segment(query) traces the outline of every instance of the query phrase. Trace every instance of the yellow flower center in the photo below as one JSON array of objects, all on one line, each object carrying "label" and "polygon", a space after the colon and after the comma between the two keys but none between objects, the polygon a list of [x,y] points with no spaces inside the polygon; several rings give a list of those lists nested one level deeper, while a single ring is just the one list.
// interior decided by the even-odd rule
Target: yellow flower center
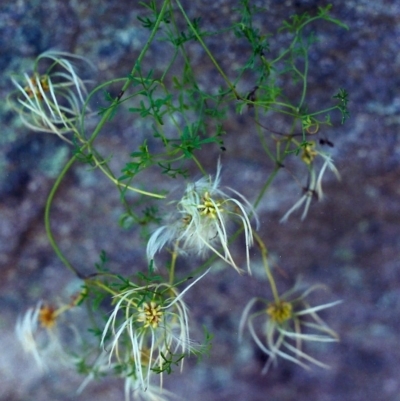
[{"label": "yellow flower center", "polygon": [[53,307],[49,306],[42,306],[40,310],[38,319],[42,327],[47,329],[51,329],[55,325],[57,317],[56,311]]},{"label": "yellow flower center", "polygon": [[270,304],[267,309],[267,313],[273,321],[279,324],[281,324],[292,317],[292,306],[290,303],[283,301],[278,301],[280,302]]},{"label": "yellow flower center", "polygon": [[[38,86],[38,82],[36,76],[33,76],[30,80],[31,85],[29,85],[25,86],[24,90],[29,97],[32,98],[36,95],[37,96],[39,100],[43,100],[43,98],[40,90]],[[39,82],[41,89],[45,92],[49,90],[49,80],[47,75],[44,75],[40,77]],[[34,92],[32,89],[33,86]]]},{"label": "yellow flower center", "polygon": [[161,310],[161,306],[156,304],[154,301],[151,301],[150,304],[146,303],[143,303],[142,307],[139,308],[139,316],[136,320],[144,323],[144,327],[149,327],[150,325],[153,329],[157,328],[161,320],[163,314]]},{"label": "yellow flower center", "polygon": [[209,193],[207,191],[202,198],[203,204],[198,205],[197,207],[200,211],[200,214],[212,218],[216,218],[218,214],[218,212],[222,212],[222,208],[220,208],[221,204],[221,202],[216,202],[211,198]]},{"label": "yellow flower center", "polygon": [[301,157],[304,163],[309,164],[307,165],[311,164],[315,157],[316,155],[317,157],[318,153],[315,149],[315,142],[310,142],[310,143],[306,145],[303,149],[303,152]]}]

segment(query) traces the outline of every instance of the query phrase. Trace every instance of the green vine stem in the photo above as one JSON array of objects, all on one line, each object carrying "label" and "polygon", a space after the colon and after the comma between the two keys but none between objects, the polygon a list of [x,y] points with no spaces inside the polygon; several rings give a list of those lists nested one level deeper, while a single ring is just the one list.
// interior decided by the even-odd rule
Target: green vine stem
[{"label": "green vine stem", "polygon": [[218,71],[230,89],[237,99],[240,99],[241,97],[236,90],[234,86],[224,72],[200,36],[187,15],[182,6],[179,0],[175,0],[176,3],[188,25],[191,29],[196,38],[199,42]]},{"label": "green vine stem", "polygon": [[274,299],[275,303],[278,304],[280,300],[275,281],[273,275],[269,266],[267,255],[268,255],[268,251],[261,238],[255,231],[253,231],[253,235],[260,248],[262,257],[263,263],[266,273],[271,289]]},{"label": "green vine stem", "polygon": [[[70,271],[80,278],[84,277],[68,260],[63,254],[56,242],[51,229],[50,218],[50,210],[55,195],[64,177],[78,158],[75,154],[66,164],[53,186],[47,200],[45,208],[45,217],[44,217],[47,236],[52,247],[58,257]],[[151,44],[155,36],[162,21],[169,2],[169,0],[165,0],[158,16],[153,29],[147,42],[140,53],[136,62],[131,72],[131,76],[136,72],[137,66],[141,63]],[[94,130],[89,140],[82,146],[81,151],[83,151],[93,143],[105,124],[109,119],[115,108],[119,102],[118,98],[113,101],[111,106],[106,110],[97,126]],[[128,89],[131,84],[131,79],[127,78],[125,83],[122,88],[121,93],[123,93]]]}]

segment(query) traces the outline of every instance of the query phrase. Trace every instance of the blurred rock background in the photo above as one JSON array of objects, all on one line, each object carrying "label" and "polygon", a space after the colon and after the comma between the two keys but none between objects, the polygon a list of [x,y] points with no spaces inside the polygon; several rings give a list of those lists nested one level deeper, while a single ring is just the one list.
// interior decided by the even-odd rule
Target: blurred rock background
[{"label": "blurred rock background", "polygon": [[[215,270],[188,294],[187,300],[197,324],[206,324],[215,335],[211,357],[198,364],[189,362],[183,374],[168,377],[165,385],[186,400],[291,401],[344,401],[379,400],[400,401],[400,351],[398,334],[400,329],[400,209],[399,205],[400,151],[399,134],[400,116],[400,4],[394,0],[374,2],[336,0],[331,14],[350,26],[349,33],[324,22],[316,26],[316,33],[320,40],[311,53],[310,91],[321,105],[342,87],[349,91],[351,119],[325,132],[334,143],[333,156],[342,176],[341,183],[329,176],[325,184],[326,200],[313,204],[307,219],[302,224],[298,216],[292,216],[286,225],[279,224],[279,219],[298,197],[301,192],[288,175],[279,177],[261,206],[261,232],[277,265],[284,272],[279,279],[281,288],[289,288],[299,274],[306,284],[325,283],[328,289],[315,297],[316,303],[342,299],[344,303],[322,315],[341,336],[341,343],[312,349],[313,355],[331,365],[329,372],[315,368],[309,372],[282,360],[266,377],[259,374],[265,359],[250,340],[238,345],[235,334],[243,305],[255,294],[262,295],[264,286],[251,277],[239,277],[231,269]],[[0,401],[123,400],[123,383],[117,380],[93,381],[81,395],[74,394],[83,379],[71,370],[55,369],[46,375],[38,372],[33,360],[24,355],[14,336],[14,326],[18,315],[42,298],[53,300],[63,296],[73,277],[55,257],[46,238],[43,222],[44,204],[55,178],[71,150],[55,137],[27,131],[3,100],[0,104],[0,298],[1,312]],[[77,0],[17,0],[0,3],[0,92],[4,100],[11,89],[10,74],[30,70],[30,63],[40,52],[54,48],[86,56],[99,68],[93,77],[96,82],[127,75],[149,33],[137,21],[139,7],[137,1]],[[112,269],[125,273],[141,270],[143,261],[142,243],[137,233],[123,231],[116,223],[122,209],[110,183],[98,173],[88,174],[86,166],[76,165],[64,180],[53,207],[54,229],[61,247],[76,265],[89,272],[103,249],[108,253]],[[254,135],[250,115],[233,115],[226,125],[223,184],[232,185],[250,198],[271,167],[264,159]],[[110,123],[98,142],[99,148],[122,160],[145,139],[140,123],[121,115]],[[307,11],[311,13],[327,2],[310,0],[254,1],[270,10],[258,23],[271,33],[292,14]],[[201,17],[206,27],[218,29],[235,20],[233,0],[184,1],[191,17]],[[242,49],[235,43],[222,43],[214,38],[207,43],[226,66],[240,59]],[[215,71],[202,55],[192,53],[205,82],[219,84]],[[156,69],[163,67],[165,46],[156,43],[146,60]],[[210,173],[214,172],[219,149],[202,160]]]}]

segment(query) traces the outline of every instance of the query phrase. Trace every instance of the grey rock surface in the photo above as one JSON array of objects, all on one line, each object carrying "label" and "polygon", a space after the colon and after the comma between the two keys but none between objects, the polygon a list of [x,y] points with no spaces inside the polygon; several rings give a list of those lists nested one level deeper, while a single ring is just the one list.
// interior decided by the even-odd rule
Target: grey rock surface
[{"label": "grey rock surface", "polygon": [[[310,91],[321,105],[343,86],[349,92],[351,117],[344,126],[338,125],[327,131],[327,137],[334,142],[333,156],[342,176],[341,183],[333,178],[325,184],[326,200],[312,205],[311,213],[303,223],[295,216],[284,226],[278,221],[300,193],[289,177],[278,178],[261,207],[261,233],[276,263],[284,272],[278,285],[289,288],[299,274],[307,284],[322,282],[328,287],[315,301],[323,303],[342,298],[344,303],[322,315],[341,336],[341,343],[313,349],[313,355],[331,365],[328,371],[317,369],[307,371],[283,361],[265,377],[260,372],[265,360],[250,340],[240,344],[234,334],[244,303],[255,294],[262,294],[265,285],[250,277],[239,277],[229,268],[215,270],[202,280],[203,287],[194,287],[186,299],[199,328],[205,323],[215,335],[211,357],[198,364],[189,362],[182,374],[168,376],[165,385],[186,400],[289,401],[331,401],[400,400],[400,351],[398,334],[400,329],[400,185],[400,94],[400,5],[396,0],[378,1],[334,1],[333,15],[349,25],[351,31],[345,32],[327,24],[320,24],[316,33],[320,39],[311,55]],[[40,298],[57,299],[73,278],[57,259],[47,241],[43,223],[44,206],[55,177],[70,151],[57,138],[28,131],[2,101],[0,105],[0,271],[0,336],[2,343],[0,362],[0,401],[123,400],[123,383],[117,380],[93,381],[81,395],[74,393],[83,379],[74,372],[58,368],[45,375],[38,372],[33,360],[24,355],[14,336],[14,326],[18,315]],[[147,36],[136,19],[139,8],[136,2],[97,0],[38,1],[17,0],[0,4],[0,90],[3,100],[12,88],[9,78],[11,73],[29,69],[29,63],[44,50],[55,48],[87,56],[99,68],[94,77],[97,82],[128,74]],[[58,193],[52,211],[55,221],[54,230],[61,247],[83,272],[91,272],[101,250],[107,252],[113,270],[129,274],[145,266],[142,240],[137,233],[124,231],[116,224],[122,208],[110,183],[98,172],[88,174],[86,166],[76,165],[68,175]],[[260,149],[248,139],[253,127],[250,115],[233,116],[226,124],[223,182],[229,186],[235,179],[235,187],[252,200],[252,187],[260,185],[268,166]],[[114,155],[112,166],[117,169],[145,138],[141,123],[121,115],[107,126],[107,134],[98,139],[99,149]],[[218,29],[234,19],[231,9],[237,2],[228,0],[204,1],[186,1],[190,17],[200,16],[207,27]],[[287,1],[254,2],[269,7],[270,15],[259,23],[274,32],[282,20],[297,12],[314,11],[321,2],[311,0]],[[243,50],[239,43],[222,44],[212,37],[209,44],[227,68],[233,64]],[[219,82],[210,63],[194,51],[192,55],[206,84],[218,86]],[[154,68],[163,68],[165,49],[161,43],[151,47],[149,60]],[[219,152],[218,148],[204,163],[210,173],[214,172]],[[148,182],[163,186],[169,185],[154,172],[149,172]],[[282,120],[273,124],[278,130],[285,126]]]}]

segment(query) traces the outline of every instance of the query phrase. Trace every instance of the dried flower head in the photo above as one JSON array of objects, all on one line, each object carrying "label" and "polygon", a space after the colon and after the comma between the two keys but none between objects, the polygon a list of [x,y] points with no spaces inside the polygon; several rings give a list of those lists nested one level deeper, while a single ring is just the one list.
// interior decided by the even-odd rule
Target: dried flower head
[{"label": "dried flower head", "polygon": [[[340,180],[340,175],[332,160],[331,156],[325,153],[315,151],[314,147],[310,145],[310,147],[304,149],[304,154],[303,159],[308,166],[309,164],[309,181],[307,186],[304,190],[304,194],[285,214],[280,221],[282,222],[286,222],[291,214],[304,205],[303,214],[302,212],[301,221],[306,218],[312,199],[321,200],[323,199],[322,180],[325,173],[328,168],[334,173],[336,177]],[[323,158],[324,162],[317,176],[314,164],[312,163],[317,154]]]},{"label": "dried flower head", "polygon": [[177,211],[172,222],[157,229],[150,238],[147,247],[147,255],[149,260],[153,260],[156,253],[167,244],[173,243],[177,251],[183,253],[193,253],[203,258],[209,251],[213,252],[239,272],[242,271],[234,260],[229,247],[228,227],[232,221],[238,222],[243,226],[245,240],[247,268],[250,273],[250,264],[249,249],[253,244],[253,234],[249,216],[252,215],[258,221],[255,211],[245,197],[232,188],[227,188],[235,197],[230,196],[220,189],[220,178],[221,166],[219,161],[215,178],[202,178],[194,183],[188,184],[183,196],[177,203]]},{"label": "dried flower head", "polygon": [[39,302],[36,307],[29,308],[23,316],[18,318],[16,326],[16,334],[25,352],[32,354],[39,368],[44,370],[55,360],[60,363],[69,366],[75,363],[75,359],[71,354],[67,353],[64,344],[62,344],[58,321],[59,316],[72,306],[69,305],[58,308]]},{"label": "dried flower head", "polygon": [[[322,342],[334,342],[339,340],[337,334],[318,316],[317,312],[337,305],[340,301],[333,302],[312,307],[308,304],[305,298],[320,286],[313,286],[298,296],[293,296],[298,292],[296,287],[285,294],[278,300],[271,302],[262,298],[254,298],[247,304],[242,315],[239,332],[242,339],[246,324],[253,339],[258,346],[269,358],[262,372],[267,372],[272,363],[276,363],[278,357],[291,361],[305,368],[309,368],[307,362],[326,368],[329,366],[312,357],[302,350],[305,341]],[[251,313],[257,304],[261,306]],[[262,323],[256,328],[256,322]],[[257,334],[262,331],[262,335]]]},{"label": "dried flower head", "polygon": [[189,323],[187,307],[183,300],[183,295],[203,276],[201,276],[179,294],[175,287],[165,283],[142,286],[132,285],[127,289],[115,296],[116,304],[104,328],[101,343],[109,353],[108,364],[116,363],[130,370],[132,379],[140,384],[142,390],[149,388],[151,375],[152,372],[161,373],[170,369],[170,365],[182,361],[184,357],[196,350],[189,336]]},{"label": "dried flower head", "polygon": [[[20,77],[13,77],[12,81],[18,90],[11,94],[8,99],[13,108],[20,116],[24,124],[29,128],[36,131],[54,133],[67,142],[72,143],[65,135],[71,133],[79,134],[78,124],[82,111],[89,112],[88,108],[84,108],[86,94],[86,82],[79,78],[72,60],[83,60],[88,63],[85,58],[67,53],[52,50],[41,54],[35,61],[32,74],[25,73]],[[40,72],[45,68],[45,72]]]}]

